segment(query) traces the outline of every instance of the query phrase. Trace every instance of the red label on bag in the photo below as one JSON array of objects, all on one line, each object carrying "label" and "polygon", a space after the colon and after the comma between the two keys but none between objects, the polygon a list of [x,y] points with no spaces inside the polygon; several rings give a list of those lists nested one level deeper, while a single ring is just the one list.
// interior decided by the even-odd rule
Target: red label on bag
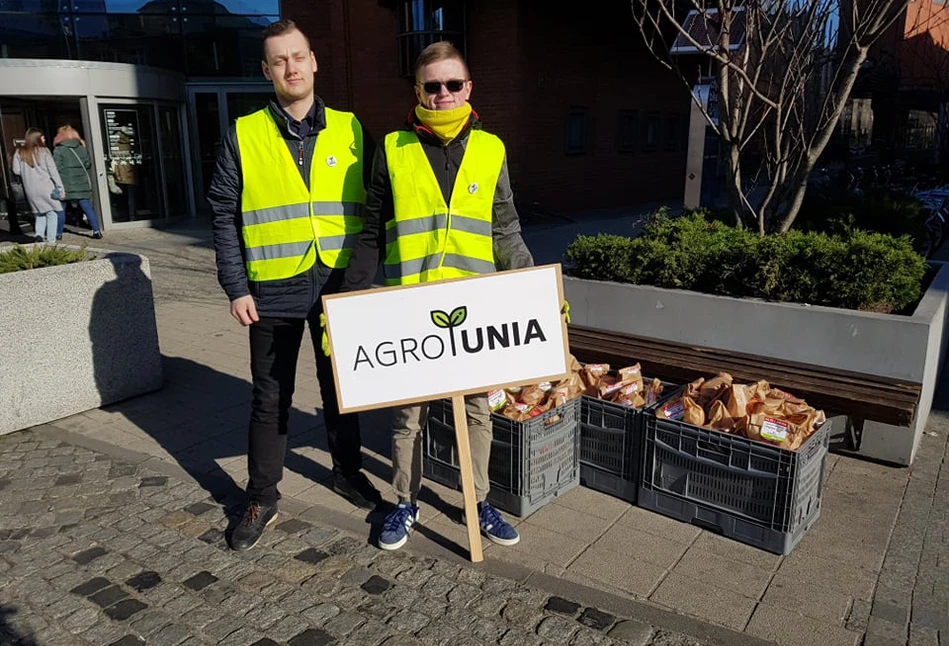
[{"label": "red label on bag", "polygon": [[675,402],[669,403],[662,407],[662,412],[666,418],[679,421],[684,417],[685,411],[685,407],[682,401],[677,401]]}]

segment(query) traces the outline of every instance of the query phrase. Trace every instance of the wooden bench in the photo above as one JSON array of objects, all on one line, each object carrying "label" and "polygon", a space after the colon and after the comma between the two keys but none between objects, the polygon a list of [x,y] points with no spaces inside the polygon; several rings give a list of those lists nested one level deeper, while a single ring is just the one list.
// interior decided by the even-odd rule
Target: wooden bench
[{"label": "wooden bench", "polygon": [[730,373],[738,382],[752,382],[761,379],[804,399],[810,404],[825,411],[828,415],[845,414],[854,418],[901,426],[910,426],[921,396],[922,384],[900,381],[875,375],[857,373],[790,361],[605,331],[576,325],[569,325],[569,340],[572,353],[582,362],[605,362],[618,366],[639,362],[645,375],[674,383],[685,384],[699,377],[709,377],[721,371]]}]

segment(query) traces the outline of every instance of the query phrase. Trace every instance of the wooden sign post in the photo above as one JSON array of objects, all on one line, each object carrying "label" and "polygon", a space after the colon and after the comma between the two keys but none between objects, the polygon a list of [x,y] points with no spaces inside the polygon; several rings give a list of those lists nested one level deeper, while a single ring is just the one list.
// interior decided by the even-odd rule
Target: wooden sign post
[{"label": "wooden sign post", "polygon": [[452,403],[471,561],[482,561],[482,555],[464,395],[483,394],[495,388],[519,386],[566,378],[570,359],[566,327],[560,312],[563,298],[560,264],[466,278],[324,296],[323,307],[340,412],[345,413],[424,402],[449,397]]}]

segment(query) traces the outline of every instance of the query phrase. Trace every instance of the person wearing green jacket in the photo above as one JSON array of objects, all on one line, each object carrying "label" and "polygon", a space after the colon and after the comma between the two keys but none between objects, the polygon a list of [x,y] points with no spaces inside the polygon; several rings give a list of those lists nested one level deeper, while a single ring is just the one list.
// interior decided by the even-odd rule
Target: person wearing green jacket
[{"label": "person wearing green jacket", "polygon": [[76,202],[86,217],[92,230],[92,236],[96,239],[102,238],[98,217],[92,204],[92,164],[90,156],[79,134],[72,126],[64,125],[59,128],[54,143],[54,160],[61,177],[69,200]]}]

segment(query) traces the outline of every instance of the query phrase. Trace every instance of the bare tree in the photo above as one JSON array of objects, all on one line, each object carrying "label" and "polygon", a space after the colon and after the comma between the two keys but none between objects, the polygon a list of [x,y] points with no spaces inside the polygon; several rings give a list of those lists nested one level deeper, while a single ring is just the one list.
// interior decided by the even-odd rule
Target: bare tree
[{"label": "bare tree", "polygon": [[[705,69],[710,71],[718,84],[717,119],[708,113],[693,91],[693,98],[721,140],[730,205],[740,226],[754,226],[761,234],[787,231],[798,214],[807,188],[808,178],[831,138],[872,44],[903,16],[908,0],[687,0],[631,0],[633,14],[645,43],[660,62],[677,73],[691,90]],[[761,163],[747,172],[742,165],[752,151],[760,156]]]}]

